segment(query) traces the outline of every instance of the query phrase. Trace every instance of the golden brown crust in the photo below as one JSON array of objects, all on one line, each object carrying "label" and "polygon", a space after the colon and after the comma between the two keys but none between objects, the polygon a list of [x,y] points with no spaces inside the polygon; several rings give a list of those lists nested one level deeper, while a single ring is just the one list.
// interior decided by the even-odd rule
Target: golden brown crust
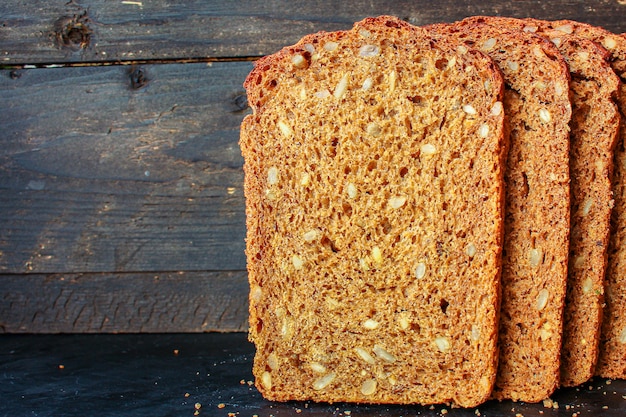
[{"label": "golden brown crust", "polygon": [[434,42],[427,33],[389,16],[359,21],[351,31],[315,34],[259,62],[244,83],[254,112],[242,124],[240,142],[244,159],[247,226],[247,254],[250,286],[250,338],[257,347],[253,370],[259,390],[269,399],[424,404],[450,402],[470,408],[488,399],[495,378],[497,355],[496,345],[503,224],[503,173],[504,145],[501,76],[489,58],[472,50],[450,50],[450,44]]},{"label": "golden brown crust", "polygon": [[507,191],[502,283],[502,301],[499,338],[500,354],[498,374],[493,396],[498,399],[510,399],[537,402],[549,396],[558,385],[562,315],[566,284],[569,225],[569,175],[568,166],[570,105],[568,96],[569,76],[565,63],[553,45],[537,36],[488,24],[489,18],[475,17],[450,25],[436,25],[429,28],[444,36],[459,39],[486,52],[496,61],[503,73],[506,86],[504,105],[511,127],[510,145],[505,175]]}]

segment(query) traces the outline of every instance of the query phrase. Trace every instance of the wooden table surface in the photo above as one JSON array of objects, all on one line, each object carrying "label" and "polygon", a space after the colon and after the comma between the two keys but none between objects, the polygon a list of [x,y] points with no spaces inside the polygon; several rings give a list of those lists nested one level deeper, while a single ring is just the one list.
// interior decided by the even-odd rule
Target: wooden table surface
[{"label": "wooden table surface", "polygon": [[246,334],[236,333],[136,334],[0,335],[0,417],[75,417],[95,416],[118,417],[177,417],[181,416],[220,417],[542,417],[623,417],[626,406],[626,381],[607,381],[599,378],[576,388],[561,389],[551,397],[552,403],[531,404],[491,401],[474,408],[454,408],[444,405],[433,406],[403,405],[329,404],[298,401],[279,403],[264,400],[253,385],[252,366],[253,346],[246,342]]},{"label": "wooden table surface", "polygon": [[296,42],[301,36],[315,31],[348,29],[361,18],[383,14],[396,15],[416,25],[452,21],[475,14],[579,20],[602,26],[617,33],[626,32],[626,0],[545,2],[541,1],[329,1],[87,0],[5,1],[0,4],[0,333],[92,333],[245,331],[247,327],[247,289],[244,252],[244,201],[242,191],[242,160],[238,146],[239,124],[248,110],[242,83],[256,58]]}]

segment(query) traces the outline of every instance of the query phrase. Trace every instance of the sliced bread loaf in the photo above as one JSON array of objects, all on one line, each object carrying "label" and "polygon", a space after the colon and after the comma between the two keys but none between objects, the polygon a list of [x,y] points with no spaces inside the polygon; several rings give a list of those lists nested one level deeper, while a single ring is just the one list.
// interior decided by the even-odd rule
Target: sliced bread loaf
[{"label": "sliced bread loaf", "polygon": [[569,231],[569,122],[571,114],[569,96],[569,74],[563,58],[553,44],[535,35],[488,24],[489,19],[477,17],[453,24],[434,25],[427,28],[431,33],[464,42],[469,47],[476,47],[489,54],[501,68],[506,84],[504,107],[509,119],[511,134],[505,173],[506,197],[502,284],[502,300],[499,337],[499,367],[493,397],[499,399],[509,399],[535,402],[547,398],[558,385],[563,307],[566,287]]},{"label": "sliced bread loaf", "polygon": [[606,270],[612,201],[611,180],[614,150],[619,131],[620,117],[616,104],[619,86],[619,79],[610,66],[608,51],[597,44],[573,33],[573,26],[534,19],[492,18],[488,22],[512,29],[534,33],[553,42],[566,60],[571,75],[570,94],[572,109],[570,148],[571,231],[568,270],[568,282],[564,312],[563,338],[561,354],[561,385],[568,386],[578,385],[593,377],[597,360],[604,299],[604,279]]},{"label": "sliced bread loaf", "polygon": [[599,355],[596,374],[608,378],[626,378],[626,273],[626,204],[626,124],[624,120],[626,113],[626,38],[612,33],[602,28],[578,22],[565,20],[552,22],[553,26],[571,30],[573,34],[592,40],[601,45],[609,52],[611,67],[620,78],[621,82],[618,98],[618,105],[622,118],[622,122],[617,145],[615,149],[613,178],[612,185],[614,204],[611,217],[611,231],[609,242],[607,273],[605,279],[605,304]]},{"label": "sliced bread loaf", "polygon": [[609,54],[601,45],[574,33],[572,24],[530,19],[523,20],[502,18],[497,20],[507,26],[534,33],[552,41],[557,47],[567,62],[572,77],[570,85],[572,104],[572,114],[570,143],[571,209],[571,226],[568,280],[563,327],[563,346],[561,350],[561,385],[572,386],[581,384],[593,376],[597,362],[604,301],[604,279],[606,272],[612,202],[611,179],[613,168],[613,155],[619,134],[620,116],[616,103],[621,82],[609,64]]},{"label": "sliced bread loaf", "polygon": [[244,83],[253,112],[242,121],[240,144],[244,158],[247,231],[246,249],[250,286],[250,338],[257,348],[253,367],[257,388],[267,399],[429,404],[450,402],[470,408],[490,397],[496,371],[496,349],[503,224],[503,179],[504,147],[501,75],[490,59],[477,51],[437,43],[428,34],[397,19],[383,16],[358,22],[351,31],[316,34],[259,61]]},{"label": "sliced bread loaf", "polygon": [[620,117],[615,102],[619,81],[605,59],[605,52],[589,41],[547,32],[567,60],[572,76],[572,81],[570,85],[573,109],[571,127],[570,169],[571,181],[571,227],[568,269],[568,284],[564,313],[561,364],[561,385],[572,386],[582,384],[594,375],[597,360],[604,300],[604,286],[612,204],[611,181],[614,148],[619,130]]}]

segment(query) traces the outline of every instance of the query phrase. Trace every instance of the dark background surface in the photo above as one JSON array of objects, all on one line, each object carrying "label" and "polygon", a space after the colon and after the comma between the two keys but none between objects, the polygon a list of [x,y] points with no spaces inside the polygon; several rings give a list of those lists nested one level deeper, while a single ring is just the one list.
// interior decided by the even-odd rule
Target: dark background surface
[{"label": "dark background surface", "polygon": [[204,334],[81,335],[0,335],[0,416],[193,416],[199,403],[198,416],[258,416],[262,417],[309,416],[397,417],[426,416],[451,416],[476,417],[478,412],[482,416],[531,417],[570,416],[622,416],[626,414],[626,381],[595,380],[580,387],[560,390],[550,398],[558,403],[558,409],[544,405],[492,401],[473,409],[454,409],[444,405],[431,407],[340,404],[321,404],[301,402],[274,403],[263,400],[252,384],[251,363],[254,351],[244,333]]}]

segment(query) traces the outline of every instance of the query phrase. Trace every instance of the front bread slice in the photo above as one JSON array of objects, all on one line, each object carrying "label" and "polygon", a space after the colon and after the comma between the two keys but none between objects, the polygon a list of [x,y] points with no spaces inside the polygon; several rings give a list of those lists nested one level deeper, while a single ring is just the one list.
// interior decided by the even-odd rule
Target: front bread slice
[{"label": "front bread slice", "polygon": [[253,368],[257,388],[267,399],[387,403],[452,403],[469,408],[489,399],[497,367],[497,326],[503,226],[503,170],[505,154],[501,75],[489,58],[473,49],[434,41],[427,32],[391,17],[383,16],[358,22],[351,31],[311,34],[293,46],[258,61],[244,84],[253,113],[243,120],[240,143],[244,160],[247,227],[246,251],[250,285],[250,338],[257,348]]}]

